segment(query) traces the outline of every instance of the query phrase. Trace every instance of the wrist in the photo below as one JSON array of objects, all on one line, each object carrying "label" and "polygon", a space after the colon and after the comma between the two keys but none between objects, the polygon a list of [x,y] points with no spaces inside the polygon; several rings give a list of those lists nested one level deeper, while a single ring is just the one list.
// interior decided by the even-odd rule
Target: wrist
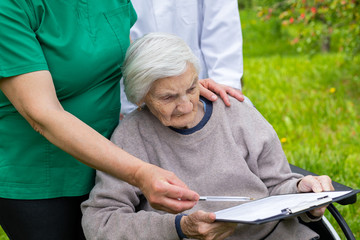
[{"label": "wrist", "polygon": [[296,185],[296,189],[298,193],[301,193],[300,187],[299,186],[301,182],[303,179],[303,177],[297,181]]},{"label": "wrist", "polygon": [[188,216],[185,214],[180,214],[176,215],[175,219],[175,223],[176,231],[178,235],[179,238],[182,239],[186,239],[187,237],[183,232],[181,226],[181,220],[184,216]]},{"label": "wrist", "polygon": [[[140,160],[133,169],[132,174],[131,172],[129,179],[126,181],[130,184],[139,188],[141,190],[144,185],[144,181],[146,181],[146,179],[144,179],[144,177],[149,170],[148,167],[149,164]],[[148,178],[147,180],[149,180]]]}]

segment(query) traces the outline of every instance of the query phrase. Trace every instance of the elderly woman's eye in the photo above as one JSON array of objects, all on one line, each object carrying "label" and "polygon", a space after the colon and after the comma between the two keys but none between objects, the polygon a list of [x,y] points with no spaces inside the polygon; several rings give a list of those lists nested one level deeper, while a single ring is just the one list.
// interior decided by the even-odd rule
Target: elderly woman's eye
[{"label": "elderly woman's eye", "polygon": [[162,100],[169,100],[173,99],[173,96],[169,95],[165,96],[164,97],[163,95]]},{"label": "elderly woman's eye", "polygon": [[193,91],[197,88],[194,86],[192,87],[189,89],[188,88],[188,93],[194,92]]}]

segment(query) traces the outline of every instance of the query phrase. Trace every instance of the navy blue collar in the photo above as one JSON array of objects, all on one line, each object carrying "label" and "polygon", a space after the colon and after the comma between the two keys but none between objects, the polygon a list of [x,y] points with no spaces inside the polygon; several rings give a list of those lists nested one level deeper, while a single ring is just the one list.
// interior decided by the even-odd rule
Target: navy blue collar
[{"label": "navy blue collar", "polygon": [[193,133],[203,128],[206,124],[210,118],[212,114],[213,108],[213,103],[205,98],[201,97],[200,96],[200,101],[203,103],[204,107],[204,111],[205,113],[202,119],[197,125],[192,128],[184,129],[179,129],[171,127],[168,127],[171,129],[179,133],[184,135],[188,135]]}]

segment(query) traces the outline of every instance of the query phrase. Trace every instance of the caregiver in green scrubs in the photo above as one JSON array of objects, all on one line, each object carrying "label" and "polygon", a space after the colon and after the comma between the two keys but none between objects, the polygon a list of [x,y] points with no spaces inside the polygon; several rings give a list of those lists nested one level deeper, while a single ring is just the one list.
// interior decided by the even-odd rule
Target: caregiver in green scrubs
[{"label": "caregiver in green scrubs", "polygon": [[118,123],[120,107],[119,82],[121,75],[121,66],[129,41],[129,30],[136,20],[136,14],[129,0],[65,0],[0,0],[0,7],[0,199],[0,224],[11,239],[57,239],[66,240],[83,238],[80,222],[80,203],[85,200],[94,183],[94,168],[105,171],[142,189],[155,207],[172,212],[178,212],[193,207],[198,198],[198,194],[190,190],[172,173],[146,163],[130,155],[107,140]]}]

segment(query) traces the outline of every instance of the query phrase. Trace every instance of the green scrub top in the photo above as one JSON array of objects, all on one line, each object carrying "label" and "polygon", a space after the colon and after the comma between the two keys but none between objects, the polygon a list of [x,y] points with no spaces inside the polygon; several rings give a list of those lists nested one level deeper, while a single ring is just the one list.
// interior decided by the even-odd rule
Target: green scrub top
[{"label": "green scrub top", "polygon": [[[58,98],[65,110],[71,113],[108,138],[118,123],[120,108],[120,90],[119,81],[121,77],[121,67],[129,41],[130,27],[136,22],[136,15],[130,0],[0,0],[0,79],[6,77],[42,70],[49,70],[52,76]],[[0,197],[15,199],[40,199],[64,196],[78,196],[86,194],[90,191],[94,183],[94,170],[81,163],[49,142],[41,135],[33,130],[0,90]]]}]

